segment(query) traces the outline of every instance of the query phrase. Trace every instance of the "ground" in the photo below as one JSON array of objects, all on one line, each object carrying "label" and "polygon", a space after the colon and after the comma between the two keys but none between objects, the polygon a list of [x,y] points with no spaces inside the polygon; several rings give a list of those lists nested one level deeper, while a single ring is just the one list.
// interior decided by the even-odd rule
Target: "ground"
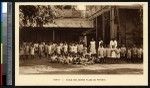
[{"label": "ground", "polygon": [[34,59],[32,60],[20,61],[20,66],[19,70],[20,74],[143,74],[143,64],[141,63],[126,63],[110,64],[101,64],[85,65],[69,65],[65,64],[53,63],[48,62],[48,60],[46,59]]}]

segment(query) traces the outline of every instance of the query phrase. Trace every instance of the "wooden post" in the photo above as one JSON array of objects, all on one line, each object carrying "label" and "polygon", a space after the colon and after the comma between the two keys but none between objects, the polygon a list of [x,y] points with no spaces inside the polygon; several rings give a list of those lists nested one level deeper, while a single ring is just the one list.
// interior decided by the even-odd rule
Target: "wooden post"
[{"label": "wooden post", "polygon": [[104,42],[105,36],[105,21],[104,12],[102,15],[102,26],[103,38],[102,38]]},{"label": "wooden post", "polygon": [[98,52],[98,34],[97,21],[97,16],[96,18],[96,55]]},{"label": "wooden post", "polygon": [[114,31],[115,33],[114,26],[114,8],[111,8],[110,15],[110,30],[111,28],[110,33],[111,39],[114,38],[115,38],[115,34]]},{"label": "wooden post", "polygon": [[120,19],[119,12],[118,8],[116,8],[117,14],[118,23],[117,21],[118,25],[118,27],[117,31],[118,35],[118,39],[119,45],[121,43],[120,36],[120,27],[121,29],[120,24]]}]

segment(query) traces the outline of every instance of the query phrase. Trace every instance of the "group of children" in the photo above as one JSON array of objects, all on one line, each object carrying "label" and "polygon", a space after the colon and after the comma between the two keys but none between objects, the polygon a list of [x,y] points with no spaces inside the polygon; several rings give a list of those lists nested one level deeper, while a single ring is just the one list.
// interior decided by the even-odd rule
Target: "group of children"
[{"label": "group of children", "polygon": [[55,63],[72,64],[86,64],[101,63],[105,62],[107,60],[119,60],[117,59],[127,60],[131,59],[134,60],[138,59],[142,60],[143,58],[143,51],[142,47],[135,47],[137,46],[130,47],[126,47],[123,45],[120,47],[117,46],[116,43],[110,42],[110,44],[106,47],[100,40],[99,45],[97,51],[96,48],[95,41],[91,41],[89,47],[82,43],[74,43],[76,42],[68,43],[64,42],[56,43],[52,42],[48,43],[43,42],[39,43],[29,43],[25,42],[20,44],[20,58],[24,60],[31,58],[32,59],[37,58],[41,59],[43,58],[47,58],[50,62]]}]

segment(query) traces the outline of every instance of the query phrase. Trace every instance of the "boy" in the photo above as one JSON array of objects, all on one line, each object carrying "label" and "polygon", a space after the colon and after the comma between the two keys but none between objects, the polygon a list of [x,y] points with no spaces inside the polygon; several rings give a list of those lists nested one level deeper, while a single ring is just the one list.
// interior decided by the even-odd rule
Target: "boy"
[{"label": "boy", "polygon": [[[121,51],[119,47],[117,47],[116,50],[116,58],[115,62],[118,61],[116,62],[120,61],[120,53]],[[122,63],[122,58],[121,61]]]},{"label": "boy", "polygon": [[139,62],[141,62],[143,58],[143,50],[140,46],[137,50],[137,55]]},{"label": "boy", "polygon": [[26,57],[24,58],[28,59],[29,57],[30,48],[28,43],[26,43],[25,48],[25,55]]},{"label": "boy", "polygon": [[57,62],[57,58],[56,54],[53,54],[51,57],[50,62],[54,62],[52,63]]},{"label": "boy", "polygon": [[74,46],[73,51],[74,49],[74,55],[76,55],[78,50],[77,49],[77,44],[75,42]]},{"label": "boy", "polygon": [[42,43],[39,45],[39,50],[38,48],[39,52],[39,58],[41,59],[43,56],[44,47]]},{"label": "boy", "polygon": [[122,47],[120,49],[120,54],[122,59],[125,59],[126,55],[126,48],[123,44]]},{"label": "boy", "polygon": [[98,62],[103,62],[104,56],[104,49],[102,44],[100,44],[98,50],[98,58],[99,58]]},{"label": "boy", "polygon": [[132,62],[136,62],[137,60],[137,48],[134,44],[131,52],[132,56]]},{"label": "boy", "polygon": [[52,54],[52,46],[50,42],[48,45],[48,56],[49,58]]},{"label": "boy", "polygon": [[131,51],[130,47],[128,47],[127,50],[127,61],[128,63],[131,59],[132,54]]},{"label": "boy", "polygon": [[38,50],[39,44],[37,43],[34,44],[35,50],[35,57],[39,56],[38,55]]},{"label": "boy", "polygon": [[115,63],[116,59],[116,50],[115,46],[112,46],[111,53],[111,59],[112,63]]},{"label": "boy", "polygon": [[57,46],[57,55],[60,55],[61,53],[61,47],[59,43]]},{"label": "boy", "polygon": [[106,58],[108,58],[104,60],[107,62],[110,60],[111,56],[111,49],[108,44],[108,47],[106,49]]},{"label": "boy", "polygon": [[66,42],[63,47],[64,54],[67,55],[68,51],[68,46]]},{"label": "boy", "polygon": [[34,45],[31,45],[30,49],[31,59],[34,59],[35,52],[35,48]]},{"label": "boy", "polygon": [[83,55],[84,57],[87,53],[87,48],[85,44],[84,43],[83,50]]},{"label": "boy", "polygon": [[20,59],[24,60],[24,55],[25,49],[24,51],[24,46],[21,44],[19,48],[19,51]]},{"label": "boy", "polygon": [[[116,58],[119,59],[120,59],[120,56],[121,50],[118,46],[116,49]],[[126,53],[125,51],[124,53]]]}]

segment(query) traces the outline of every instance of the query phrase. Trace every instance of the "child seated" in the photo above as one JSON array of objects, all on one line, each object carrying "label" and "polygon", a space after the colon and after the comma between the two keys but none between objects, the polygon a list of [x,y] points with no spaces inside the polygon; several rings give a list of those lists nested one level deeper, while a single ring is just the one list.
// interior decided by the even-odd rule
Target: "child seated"
[{"label": "child seated", "polygon": [[63,63],[64,61],[64,59],[62,55],[59,55],[58,58],[58,63]]},{"label": "child seated", "polygon": [[73,58],[70,54],[68,57],[69,63],[73,63]]},{"label": "child seated", "polygon": [[64,64],[69,64],[69,54],[64,60]]},{"label": "child seated", "polygon": [[57,55],[55,54],[54,53],[51,57],[50,62],[56,62],[57,60]]},{"label": "child seated", "polygon": [[86,65],[86,62],[89,60],[84,57],[85,56],[80,56],[81,65],[82,64]]},{"label": "child seated", "polygon": [[79,64],[81,63],[81,59],[79,55],[77,55],[76,58],[76,62],[74,63]]}]

